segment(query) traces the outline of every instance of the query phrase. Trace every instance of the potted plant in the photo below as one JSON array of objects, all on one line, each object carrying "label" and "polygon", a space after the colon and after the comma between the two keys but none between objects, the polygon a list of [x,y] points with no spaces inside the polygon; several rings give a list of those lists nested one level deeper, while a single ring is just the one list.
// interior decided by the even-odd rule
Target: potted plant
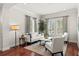
[{"label": "potted plant", "polygon": [[47,30],[47,24],[43,21],[45,20],[40,20],[39,27],[39,32],[40,34],[44,33],[44,37],[47,39],[48,35]]},{"label": "potted plant", "polygon": [[45,22],[44,27],[44,36],[46,40],[48,37],[47,26],[47,22]]},{"label": "potted plant", "polygon": [[40,34],[44,33],[44,21],[42,20],[40,20],[39,25],[39,32]]}]

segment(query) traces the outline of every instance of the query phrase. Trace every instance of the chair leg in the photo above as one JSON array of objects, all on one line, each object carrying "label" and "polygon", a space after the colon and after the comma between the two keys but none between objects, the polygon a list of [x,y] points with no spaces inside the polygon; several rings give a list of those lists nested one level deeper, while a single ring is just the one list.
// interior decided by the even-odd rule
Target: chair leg
[{"label": "chair leg", "polygon": [[54,53],[52,53],[52,56],[54,56]]},{"label": "chair leg", "polygon": [[62,57],[63,56],[63,52],[61,52]]},{"label": "chair leg", "polygon": [[47,48],[44,49],[47,50]]}]

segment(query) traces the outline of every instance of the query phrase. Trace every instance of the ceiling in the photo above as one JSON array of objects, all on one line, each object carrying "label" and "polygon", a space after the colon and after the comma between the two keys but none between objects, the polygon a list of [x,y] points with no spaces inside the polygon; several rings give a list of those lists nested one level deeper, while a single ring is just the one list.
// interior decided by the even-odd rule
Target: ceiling
[{"label": "ceiling", "polygon": [[53,13],[65,10],[73,8],[76,8],[77,7],[77,3],[25,3],[27,4],[23,3],[25,4],[16,4],[17,6],[23,9],[25,9],[32,12],[42,15],[47,14]]}]

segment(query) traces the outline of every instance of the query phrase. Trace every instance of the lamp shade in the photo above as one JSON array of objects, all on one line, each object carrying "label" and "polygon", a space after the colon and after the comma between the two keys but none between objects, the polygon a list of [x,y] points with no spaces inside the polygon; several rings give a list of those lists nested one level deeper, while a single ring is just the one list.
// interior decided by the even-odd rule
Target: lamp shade
[{"label": "lamp shade", "polygon": [[12,30],[19,30],[19,25],[11,25],[10,28]]}]

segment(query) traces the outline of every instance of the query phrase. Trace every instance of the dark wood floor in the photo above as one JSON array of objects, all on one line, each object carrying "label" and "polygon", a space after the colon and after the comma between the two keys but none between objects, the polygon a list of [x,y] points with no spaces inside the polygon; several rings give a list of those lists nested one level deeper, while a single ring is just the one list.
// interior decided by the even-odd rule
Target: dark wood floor
[{"label": "dark wood floor", "polygon": [[[20,47],[12,48],[3,52],[0,52],[0,56],[42,56],[39,54],[35,53],[32,51],[28,50],[24,48],[22,47],[24,46],[18,46]],[[76,44],[72,43],[68,43],[67,47],[66,56],[77,56],[78,54],[78,48]]]},{"label": "dark wood floor", "polygon": [[78,47],[76,43],[68,43],[67,47],[66,56],[78,56]]},{"label": "dark wood floor", "polygon": [[22,47],[15,47],[17,48],[12,48],[3,52],[0,53],[0,56],[33,56],[31,55],[37,56],[41,56],[41,55],[33,52]]}]

